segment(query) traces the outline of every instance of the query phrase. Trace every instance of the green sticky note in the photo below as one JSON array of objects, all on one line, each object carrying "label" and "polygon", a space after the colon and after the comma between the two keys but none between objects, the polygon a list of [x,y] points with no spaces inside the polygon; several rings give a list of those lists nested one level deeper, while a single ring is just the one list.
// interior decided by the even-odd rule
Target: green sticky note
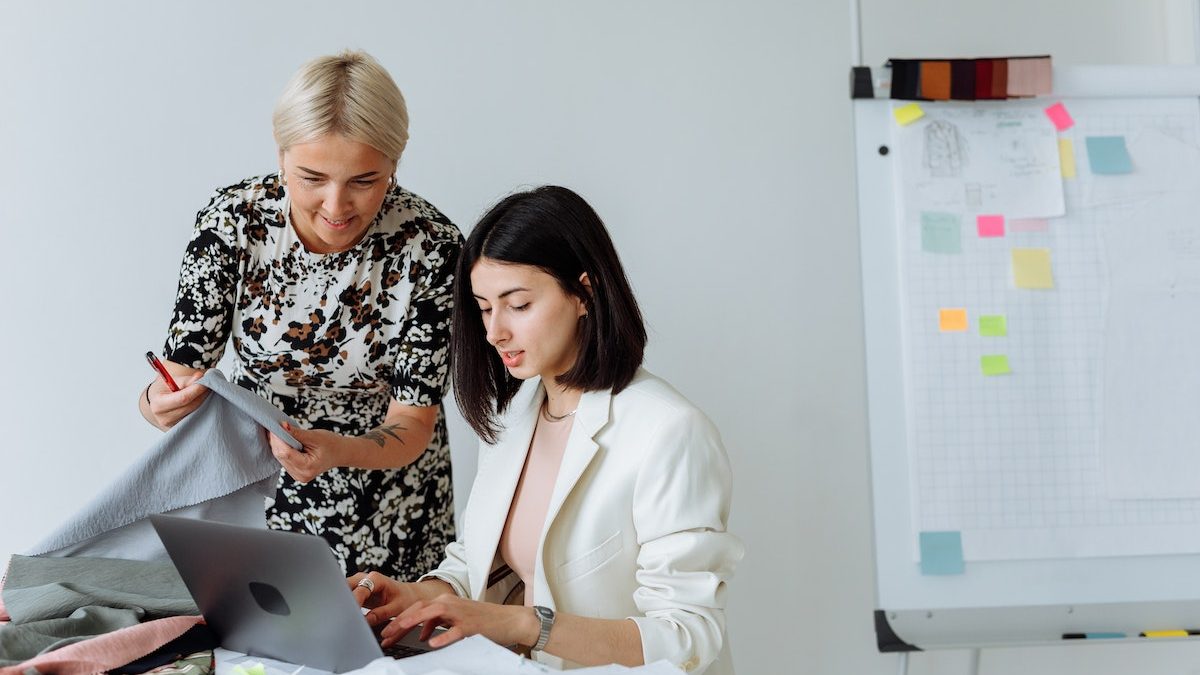
[{"label": "green sticky note", "polygon": [[981,358],[981,365],[982,371],[985,376],[992,376],[1003,375],[1011,373],[1007,357],[1006,355],[983,355]]},{"label": "green sticky note", "polygon": [[996,337],[1002,337],[1007,335],[1006,317],[1003,315],[981,315],[979,318],[979,331],[981,336]]},{"label": "green sticky note", "polygon": [[939,212],[921,212],[921,236],[922,250],[926,252],[945,254],[958,254],[962,252],[961,237],[961,226],[960,217],[955,214]]}]

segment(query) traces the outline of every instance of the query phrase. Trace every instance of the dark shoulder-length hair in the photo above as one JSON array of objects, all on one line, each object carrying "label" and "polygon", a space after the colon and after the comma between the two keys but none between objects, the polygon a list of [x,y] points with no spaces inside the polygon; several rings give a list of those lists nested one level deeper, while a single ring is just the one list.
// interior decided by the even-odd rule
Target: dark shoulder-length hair
[{"label": "dark shoulder-length hair", "polygon": [[[615,394],[628,385],[641,365],[647,338],[643,318],[611,239],[598,214],[576,193],[564,187],[546,186],[508,196],[492,207],[472,230],[459,260],[454,286],[454,310],[451,342],[455,398],[462,416],[484,441],[495,444],[499,434],[497,416],[505,410],[522,383],[508,374],[496,349],[487,342],[485,329],[471,285],[470,273],[481,257],[500,262],[534,266],[554,277],[566,293],[583,299],[587,313],[580,321],[578,357],[572,367],[557,378],[561,384],[586,391],[612,389]],[[582,274],[587,273],[591,292],[579,281]]]}]

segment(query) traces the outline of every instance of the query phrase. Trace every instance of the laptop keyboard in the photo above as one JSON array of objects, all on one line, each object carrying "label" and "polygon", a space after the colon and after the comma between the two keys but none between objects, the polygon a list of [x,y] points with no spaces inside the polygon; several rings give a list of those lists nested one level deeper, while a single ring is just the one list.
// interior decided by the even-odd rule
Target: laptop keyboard
[{"label": "laptop keyboard", "polygon": [[427,650],[418,649],[402,644],[398,642],[388,647],[383,649],[384,655],[391,658],[398,659],[421,654],[426,653]]}]

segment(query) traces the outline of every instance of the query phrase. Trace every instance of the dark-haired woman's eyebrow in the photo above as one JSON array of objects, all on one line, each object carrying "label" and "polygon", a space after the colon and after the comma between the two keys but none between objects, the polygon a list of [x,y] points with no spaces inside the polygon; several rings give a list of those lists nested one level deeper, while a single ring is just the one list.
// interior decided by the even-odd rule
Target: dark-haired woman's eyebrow
[{"label": "dark-haired woman's eyebrow", "polygon": [[[499,294],[498,299],[502,299],[511,294],[523,291],[529,291],[529,289],[524,287],[517,287],[505,291]],[[476,294],[472,294],[476,299],[481,301],[488,302],[488,299]]]}]

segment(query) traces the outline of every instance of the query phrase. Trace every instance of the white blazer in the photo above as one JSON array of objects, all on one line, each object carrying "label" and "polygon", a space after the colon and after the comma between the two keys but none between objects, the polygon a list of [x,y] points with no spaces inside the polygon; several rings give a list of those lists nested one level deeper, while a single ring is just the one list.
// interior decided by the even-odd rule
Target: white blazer
[{"label": "white blazer", "polygon": [[[717,430],[704,414],[664,381],[640,368],[630,385],[615,396],[608,390],[582,394],[552,494],[540,541],[532,583],[534,603],[585,617],[634,620],[639,628],[646,664],[663,658],[687,671],[717,675],[732,675],[733,669],[725,628],[726,586],[744,552],[740,540],[726,531],[731,499],[731,474],[728,459]],[[499,602],[497,590],[487,591],[489,573],[499,565],[498,544],[531,441],[545,389],[538,378],[525,382],[500,420],[502,432],[495,446],[481,445],[477,472],[458,540],[447,547],[447,558],[429,576],[447,581],[461,597]],[[539,652],[535,658],[553,666],[570,668],[579,665]]]}]

